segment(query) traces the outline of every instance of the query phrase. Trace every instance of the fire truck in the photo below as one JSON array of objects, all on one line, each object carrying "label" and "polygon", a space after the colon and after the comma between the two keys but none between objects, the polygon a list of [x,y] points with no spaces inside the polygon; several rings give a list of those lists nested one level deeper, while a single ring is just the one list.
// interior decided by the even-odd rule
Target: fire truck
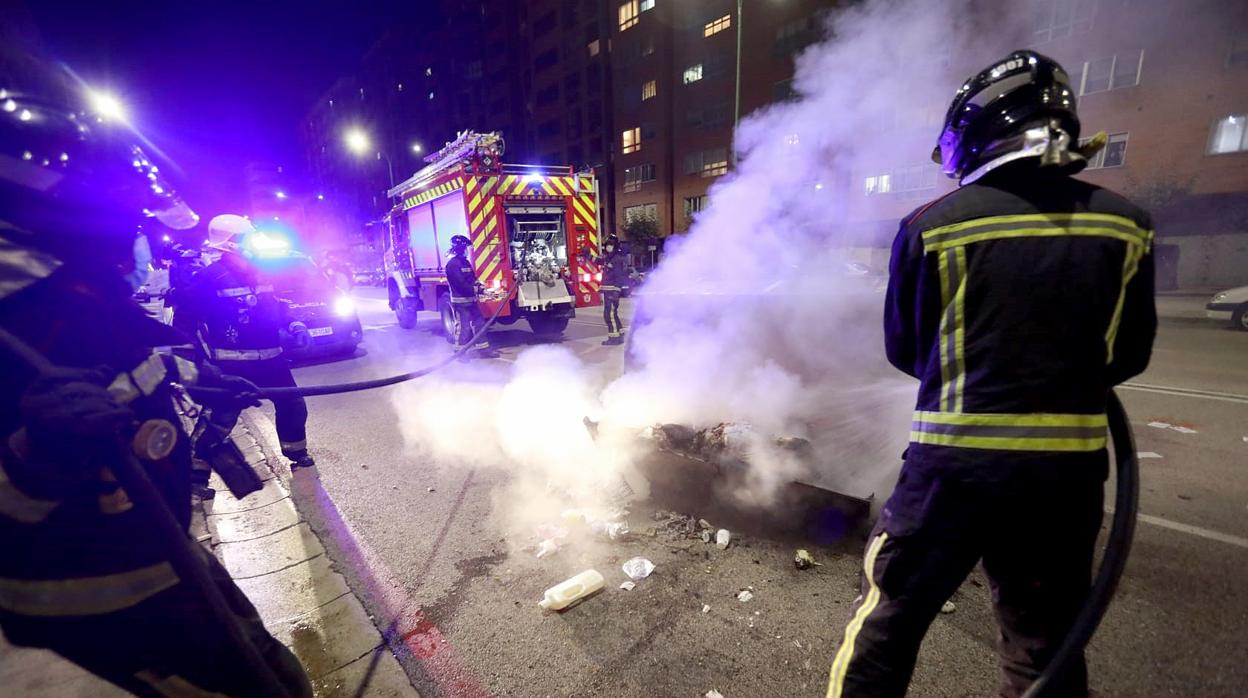
[{"label": "fire truck", "polygon": [[484,286],[478,305],[486,318],[498,313],[497,322],[508,325],[524,318],[537,336],[556,337],[565,330],[577,307],[600,305],[601,271],[594,261],[599,253],[598,185],[592,173],[575,173],[571,167],[502,164],[504,142],[500,134],[465,132],[426,159],[426,166],[387,192],[397,202],[386,217],[384,255],[389,304],[403,329],[415,328],[418,310],[438,311],[446,338],[452,342],[456,332],[444,262],[453,235],[464,235],[472,241],[471,260],[478,282]]}]

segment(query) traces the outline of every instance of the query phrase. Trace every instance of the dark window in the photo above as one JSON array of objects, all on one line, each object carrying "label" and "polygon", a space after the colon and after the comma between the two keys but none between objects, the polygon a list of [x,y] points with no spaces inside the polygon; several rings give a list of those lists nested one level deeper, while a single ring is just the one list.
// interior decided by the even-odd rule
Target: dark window
[{"label": "dark window", "polygon": [[548,33],[556,27],[557,21],[556,13],[552,10],[536,20],[533,25],[533,34],[535,38],[543,36]]},{"label": "dark window", "polygon": [[819,24],[816,18],[812,16],[808,16],[785,23],[777,28],[773,45],[773,53],[777,55],[786,55],[794,53],[817,41],[820,37]]},{"label": "dark window", "polygon": [[587,109],[588,111],[588,129],[592,131],[596,130],[602,127],[603,123],[603,111],[601,102],[595,100],[589,102]]},{"label": "dark window", "polygon": [[541,124],[538,128],[537,134],[539,138],[550,138],[558,136],[560,131],[560,124],[558,119],[551,119]]},{"label": "dark window", "polygon": [[547,106],[553,104],[559,100],[559,84],[552,84],[547,87],[540,90],[536,96],[536,102],[538,106]]},{"label": "dark window", "polygon": [[709,203],[709,196],[705,195],[689,197],[684,198],[684,212],[686,217],[691,217],[696,213],[705,209]]},{"label": "dark window", "polygon": [[1242,67],[1248,66],[1248,32],[1241,32],[1232,38],[1231,46],[1227,61],[1228,66],[1233,67],[1237,66]]},{"label": "dark window", "polygon": [[566,104],[574,104],[580,101],[581,97],[580,85],[581,86],[579,73],[569,73],[564,80],[564,92]]},{"label": "dark window", "polygon": [[582,134],[582,122],[580,110],[573,110],[568,112],[567,117],[567,133],[569,140],[576,140],[580,138]]},{"label": "dark window", "polygon": [[591,66],[586,70],[587,93],[590,95],[597,95],[602,93],[602,76],[600,71],[597,66]]},{"label": "dark window", "polygon": [[600,163],[603,159],[604,150],[603,149],[603,141],[601,137],[594,137],[589,140],[588,145],[589,152],[588,155],[588,162],[592,164]]},{"label": "dark window", "polygon": [[[1087,169],[1094,169],[1124,166],[1129,133],[1110,134],[1106,147],[1091,157],[1088,162]],[[1080,143],[1086,143],[1088,139],[1082,139]]]},{"label": "dark window", "polygon": [[637,191],[641,188],[641,184],[655,180],[655,166],[652,162],[631,167],[625,168],[623,190],[626,192],[633,192]]},{"label": "dark window", "polygon": [[482,76],[482,60],[475,60],[468,63],[465,68],[465,76],[469,79],[480,79]]},{"label": "dark window", "polygon": [[793,79],[788,79],[773,83],[773,93],[772,97],[774,102],[780,102],[789,101],[797,98],[797,93],[794,88],[793,83]]},{"label": "dark window", "polygon": [[570,146],[567,151],[567,164],[577,165],[584,162],[583,155],[583,151],[581,146],[579,144]]},{"label": "dark window", "polygon": [[558,51],[556,47],[538,55],[534,61],[534,67],[536,71],[543,71],[555,65],[558,61]]},{"label": "dark window", "polygon": [[562,7],[562,26],[566,29],[575,27],[578,22],[578,9],[576,0],[565,0]]},{"label": "dark window", "polygon": [[643,122],[641,125],[641,137],[643,141],[649,141],[657,138],[657,127],[651,122]]}]

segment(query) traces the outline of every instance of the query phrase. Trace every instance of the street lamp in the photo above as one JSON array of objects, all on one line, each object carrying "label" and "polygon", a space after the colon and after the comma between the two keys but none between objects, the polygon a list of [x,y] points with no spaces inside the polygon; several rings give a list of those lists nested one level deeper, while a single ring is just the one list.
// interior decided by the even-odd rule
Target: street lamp
[{"label": "street lamp", "polygon": [[414,143],[411,145],[411,149],[414,154],[421,154],[423,151],[423,146],[419,143]]},{"label": "street lamp", "polygon": [[287,195],[283,190],[279,190],[275,192],[276,199],[283,200],[287,199]]},{"label": "street lamp", "polygon": [[369,137],[360,128],[352,128],[345,133],[344,137],[344,141],[348,149],[356,155],[363,155],[371,150],[375,153],[376,159],[383,160],[386,162],[390,188],[393,189],[394,185],[393,167],[390,159],[378,150],[373,150]]},{"label": "street lamp", "polygon": [[110,120],[121,121],[125,121],[125,111],[119,100],[114,95],[94,90],[88,90],[88,98],[92,109],[100,116]]}]

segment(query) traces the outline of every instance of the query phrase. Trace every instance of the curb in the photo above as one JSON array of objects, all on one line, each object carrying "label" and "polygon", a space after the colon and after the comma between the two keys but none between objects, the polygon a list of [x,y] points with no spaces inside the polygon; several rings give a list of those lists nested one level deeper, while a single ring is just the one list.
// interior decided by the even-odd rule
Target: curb
[{"label": "curb", "polygon": [[[360,696],[387,698],[420,698],[386,644],[370,616],[334,565],[320,540],[298,510],[292,495],[292,474],[265,448],[263,431],[253,418],[243,417],[231,436],[264,484],[262,489],[241,500],[235,499],[214,472],[210,484],[217,492],[212,500],[203,502],[203,516],[212,551],[257,609],[268,631],[293,651],[311,677],[317,698]],[[315,471],[301,471],[293,479],[316,478]],[[368,686],[360,685],[367,675]]]}]

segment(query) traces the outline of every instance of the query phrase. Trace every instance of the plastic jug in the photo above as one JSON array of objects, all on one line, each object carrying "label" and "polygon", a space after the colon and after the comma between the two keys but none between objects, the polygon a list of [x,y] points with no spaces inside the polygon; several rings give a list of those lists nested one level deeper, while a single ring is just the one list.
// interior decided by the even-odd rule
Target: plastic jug
[{"label": "plastic jug", "polygon": [[603,588],[605,584],[603,576],[595,570],[589,569],[545,591],[544,599],[538,603],[544,610],[561,610],[574,604]]}]

